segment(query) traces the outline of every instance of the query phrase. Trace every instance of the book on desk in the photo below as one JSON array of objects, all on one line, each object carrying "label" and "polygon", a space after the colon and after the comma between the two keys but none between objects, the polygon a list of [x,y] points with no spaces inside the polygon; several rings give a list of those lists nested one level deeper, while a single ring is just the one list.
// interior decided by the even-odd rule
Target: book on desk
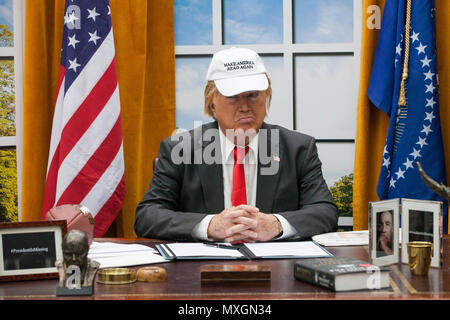
[{"label": "book on desk", "polygon": [[296,261],[294,268],[294,277],[298,280],[307,282],[327,288],[334,291],[346,291],[389,288],[389,269],[384,267],[379,267],[368,263],[368,262],[348,257],[333,257],[327,258],[308,259]]},{"label": "book on desk", "polygon": [[299,242],[269,242],[245,243],[237,245],[233,245],[229,243],[179,243],[159,244],[155,246],[164,258],[170,260],[193,260],[202,259],[206,260],[217,259],[233,260],[236,259],[245,259],[249,260],[258,259],[274,259],[305,258],[330,257],[334,256],[318,244],[312,241],[303,241]]}]

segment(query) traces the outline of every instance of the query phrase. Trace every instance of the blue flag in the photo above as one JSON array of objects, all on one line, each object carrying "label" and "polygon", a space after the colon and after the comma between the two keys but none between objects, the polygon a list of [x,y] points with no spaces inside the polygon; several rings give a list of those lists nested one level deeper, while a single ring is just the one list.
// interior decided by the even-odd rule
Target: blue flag
[{"label": "blue flag", "polygon": [[[444,199],[428,188],[422,179],[417,168],[417,162],[420,162],[425,172],[436,181],[445,184],[445,166],[439,113],[438,94],[438,84],[435,36],[436,29],[434,0],[413,0],[409,11],[407,5],[408,0],[386,1],[368,92],[368,96],[374,105],[390,117],[389,126],[377,188],[377,193],[380,199],[405,198],[444,201],[443,232],[447,233],[448,226],[447,217],[447,204]],[[407,77],[402,82],[403,72],[407,70]],[[404,94],[404,102],[398,100]]]}]

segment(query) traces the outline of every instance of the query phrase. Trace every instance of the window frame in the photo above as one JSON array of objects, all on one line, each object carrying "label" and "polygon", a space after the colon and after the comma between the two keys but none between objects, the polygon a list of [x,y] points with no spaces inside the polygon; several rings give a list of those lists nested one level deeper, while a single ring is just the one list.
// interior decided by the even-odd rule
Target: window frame
[{"label": "window frame", "polygon": [[25,28],[25,8],[26,0],[13,0],[13,23],[14,43],[14,47],[0,47],[0,58],[10,58],[14,60],[15,104],[15,121],[16,135],[12,136],[0,137],[0,147],[15,147],[16,149],[17,184],[18,206],[18,221],[21,221],[22,177],[23,151],[23,98],[24,76],[24,50]]},{"label": "window frame", "polygon": [[[295,63],[296,56],[307,55],[328,54],[351,55],[353,58],[353,72],[354,78],[353,87],[355,106],[357,106],[358,98],[360,71],[361,43],[363,16],[361,0],[353,0],[353,43],[308,43],[302,44],[294,43],[294,0],[283,0],[283,43],[279,44],[260,44],[254,45],[248,44],[244,46],[251,49],[262,55],[282,55],[284,67],[283,78],[287,80],[283,85],[287,92],[293,93],[288,100],[289,104],[286,109],[290,110],[289,114],[284,115],[292,121],[290,129],[301,131],[296,122],[296,111],[299,106],[296,106],[295,77],[296,70]],[[223,23],[224,25],[223,4],[223,0],[212,0],[212,45],[175,45],[175,58],[189,58],[211,56],[216,52],[223,49],[230,48],[238,45],[228,45],[224,44]],[[338,144],[351,144],[355,147],[356,129],[356,122],[353,138],[341,138],[337,139],[332,137],[316,140],[318,145],[327,143]],[[353,217],[339,217],[339,226],[343,226],[347,228],[353,225]]]},{"label": "window frame", "polygon": [[[353,0],[353,43],[316,43],[298,44],[294,43],[294,23],[293,0],[283,0],[283,43],[279,44],[249,44],[244,46],[257,52],[262,55],[282,55],[284,66],[284,78],[287,81],[283,85],[287,92],[292,92],[288,107],[292,114],[285,115],[293,120],[290,129],[297,130],[297,126],[295,114],[296,110],[295,101],[295,57],[304,54],[345,54],[352,55],[354,60],[354,90],[356,98],[359,87],[361,39],[362,15],[362,3],[358,0]],[[223,0],[212,0],[212,27],[213,41],[212,45],[175,45],[175,57],[192,57],[210,55],[212,56],[217,51],[235,46],[223,44]],[[354,139],[318,139],[317,142],[354,142]]]}]

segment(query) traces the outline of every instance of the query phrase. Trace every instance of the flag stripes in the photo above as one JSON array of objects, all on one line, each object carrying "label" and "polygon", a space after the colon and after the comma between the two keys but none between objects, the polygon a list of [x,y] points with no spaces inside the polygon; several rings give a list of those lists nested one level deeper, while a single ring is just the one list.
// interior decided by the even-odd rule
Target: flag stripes
[{"label": "flag stripes", "polygon": [[[119,212],[125,196],[125,187],[123,145],[118,82],[113,35],[108,1],[100,0],[71,0],[66,2],[60,74],[58,82],[58,92],[55,105],[42,217],[53,207],[68,203],[81,204],[89,209],[94,217],[94,236],[101,237]],[[93,17],[91,12],[96,12],[97,16]]]}]

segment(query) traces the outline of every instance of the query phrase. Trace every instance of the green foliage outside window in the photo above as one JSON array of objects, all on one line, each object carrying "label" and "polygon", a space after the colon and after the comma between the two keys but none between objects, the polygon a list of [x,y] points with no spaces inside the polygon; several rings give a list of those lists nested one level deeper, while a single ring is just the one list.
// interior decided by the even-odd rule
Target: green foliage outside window
[{"label": "green foliage outside window", "polygon": [[15,148],[5,148],[0,150],[0,222],[18,222],[18,206],[17,183],[17,170],[16,153]]},{"label": "green foliage outside window", "polygon": [[16,136],[15,121],[15,97],[14,90],[15,92],[14,79],[14,60],[0,60],[0,136]]},{"label": "green foliage outside window", "polygon": [[[17,181],[17,172],[16,147],[4,147],[0,149],[0,222],[6,222],[10,221],[14,222],[18,221],[18,204]],[[15,96],[14,73],[14,60],[11,58],[0,59],[0,137],[5,136],[16,136],[15,119]],[[0,25],[0,47],[9,47],[13,46],[13,33],[7,25]]]},{"label": "green foliage outside window", "polygon": [[330,191],[336,204],[338,208],[338,212],[339,216],[344,217],[353,217],[353,173],[350,174],[341,177],[341,179],[334,183],[333,187],[330,187]]},{"label": "green foliage outside window", "polygon": [[13,42],[14,36],[13,32],[11,31],[9,26],[0,24],[0,47],[9,47],[13,46]]}]

